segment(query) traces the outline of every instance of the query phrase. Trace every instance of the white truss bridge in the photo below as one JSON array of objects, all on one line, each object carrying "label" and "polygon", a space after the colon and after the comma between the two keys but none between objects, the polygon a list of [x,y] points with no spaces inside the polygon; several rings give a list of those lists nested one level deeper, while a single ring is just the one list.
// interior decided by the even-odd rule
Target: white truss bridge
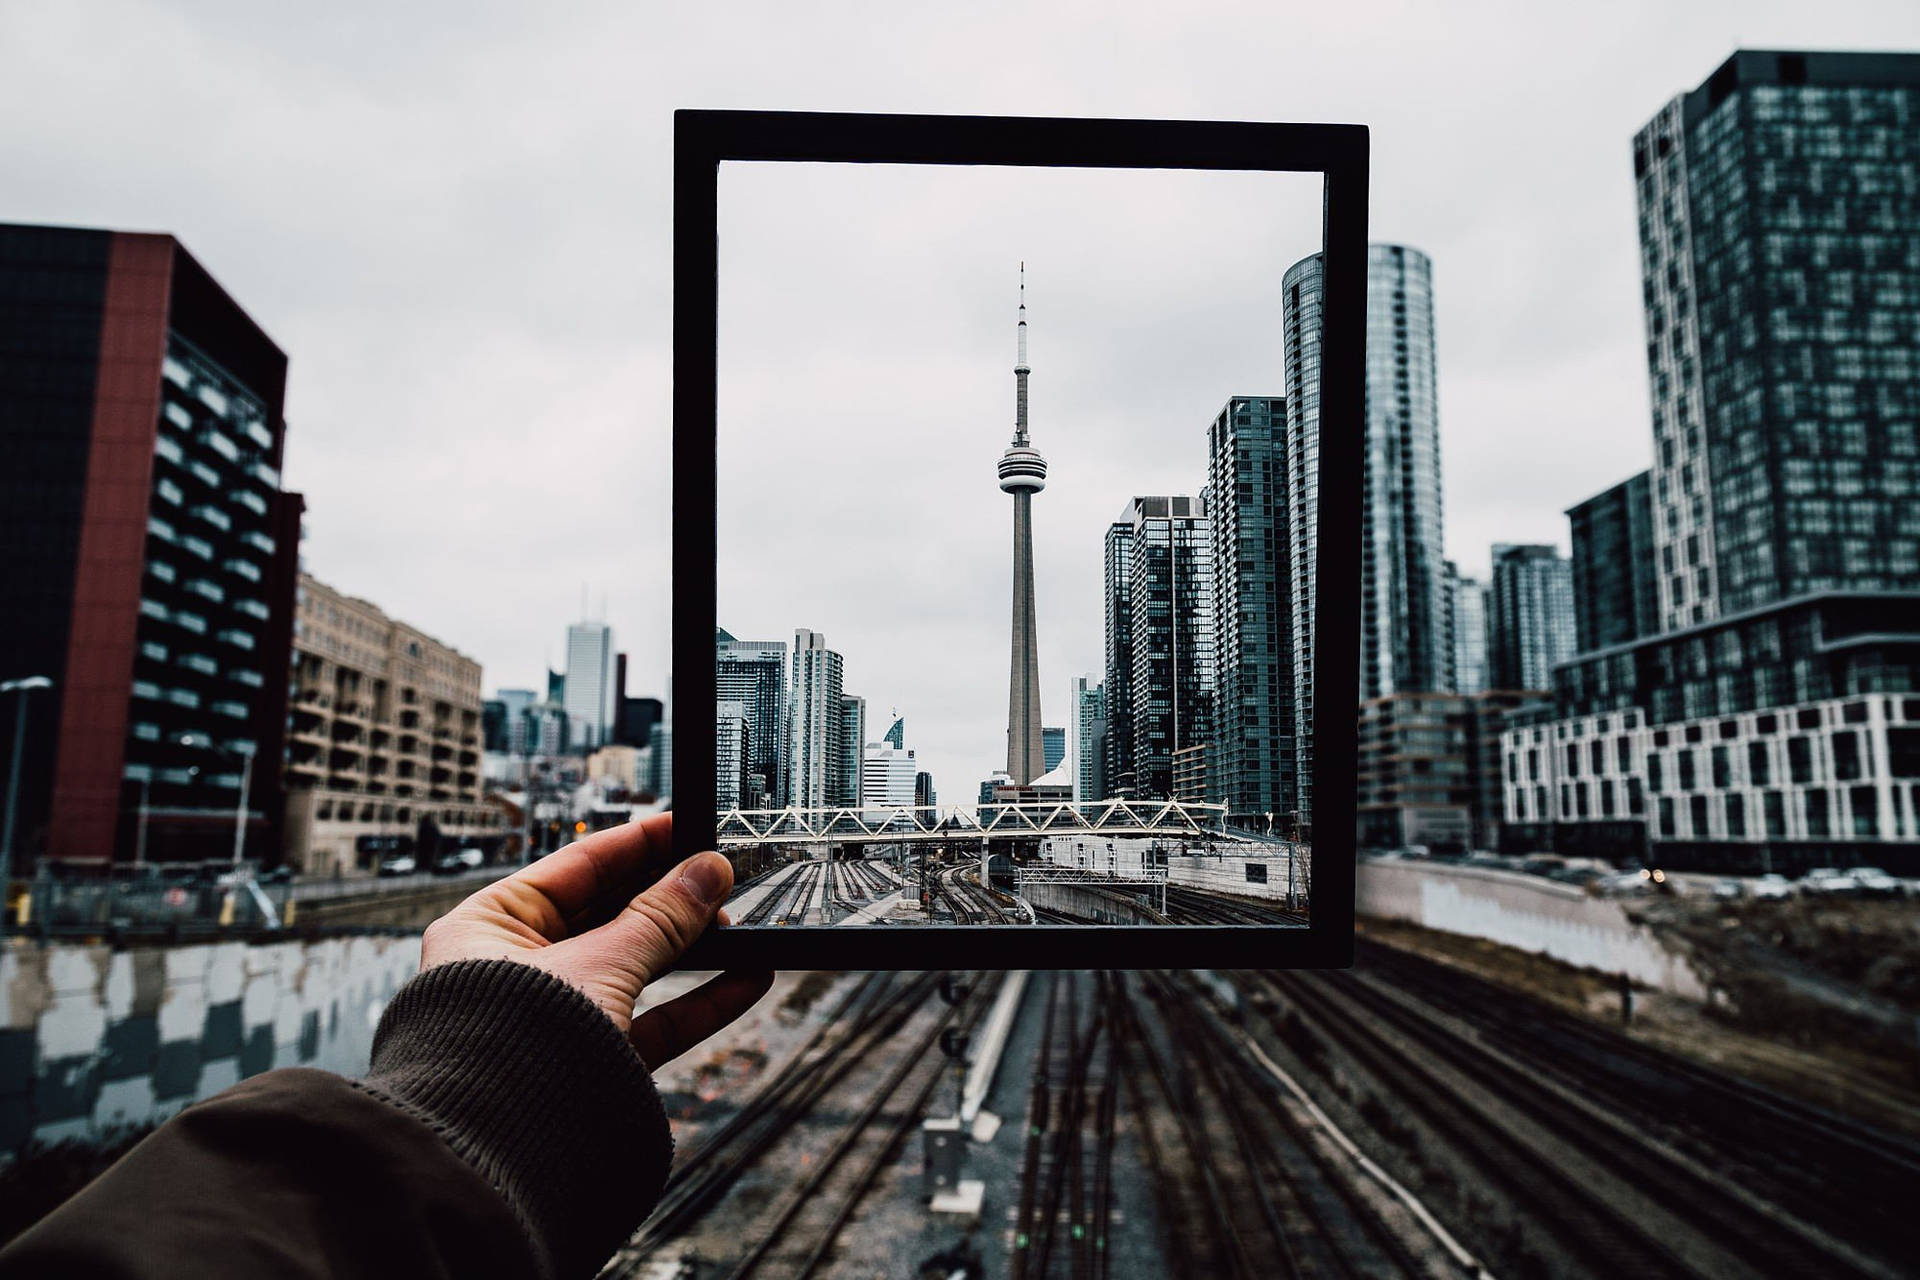
[{"label": "white truss bridge", "polygon": [[867,805],[819,809],[729,810],[720,816],[717,835],[720,846],[772,843],[883,843],[1006,839],[1037,836],[1083,836],[1106,838],[1228,839],[1225,805],[1162,800],[1104,800],[1079,804],[1045,801],[960,807]]}]

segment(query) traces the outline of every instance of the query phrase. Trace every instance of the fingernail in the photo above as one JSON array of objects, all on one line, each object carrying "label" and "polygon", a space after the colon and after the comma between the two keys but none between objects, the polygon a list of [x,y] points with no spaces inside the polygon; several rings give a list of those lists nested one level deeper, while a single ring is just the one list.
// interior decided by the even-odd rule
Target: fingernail
[{"label": "fingernail", "polygon": [[682,873],[680,879],[698,900],[707,905],[716,905],[726,897],[728,877],[724,874],[721,861],[714,856],[702,856],[693,860]]}]

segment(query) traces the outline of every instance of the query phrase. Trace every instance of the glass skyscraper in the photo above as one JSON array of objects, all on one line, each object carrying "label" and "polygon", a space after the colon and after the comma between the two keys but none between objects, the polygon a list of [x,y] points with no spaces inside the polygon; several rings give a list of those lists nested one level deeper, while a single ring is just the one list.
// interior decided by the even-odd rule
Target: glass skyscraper
[{"label": "glass skyscraper", "polygon": [[1667,630],[1823,589],[1920,589],[1920,364],[1920,55],[1741,51],[1725,62],[1703,85],[1670,101],[1635,137],[1634,150],[1655,448],[1653,483],[1661,623]]},{"label": "glass skyscraper", "polygon": [[1658,632],[1658,591],[1651,496],[1651,472],[1643,472],[1569,509],[1572,549],[1571,566],[1575,614],[1577,650],[1582,653],[1632,641]]},{"label": "glass skyscraper", "polygon": [[1492,549],[1493,570],[1488,625],[1491,688],[1506,691],[1551,689],[1553,668],[1572,656],[1576,645],[1571,567],[1553,546],[1497,544]]},{"label": "glass skyscraper", "polygon": [[[1172,796],[1174,753],[1211,744],[1214,694],[1212,551],[1210,528],[1204,501],[1189,496],[1135,497],[1108,535],[1109,662],[1118,649],[1128,658],[1125,667],[1109,665],[1107,688],[1126,687],[1129,742],[1116,749],[1109,727],[1110,757],[1121,763],[1115,793],[1154,798]],[[1115,646],[1115,621],[1123,622],[1121,646]],[[1123,562],[1115,554],[1124,547],[1127,554]]]},{"label": "glass skyscraper", "polygon": [[1082,802],[1105,798],[1107,718],[1103,683],[1094,681],[1088,676],[1076,676],[1071,681],[1069,705],[1072,713],[1072,723],[1068,726],[1072,744],[1071,758],[1074,768],[1074,801]]},{"label": "glass skyscraper", "polygon": [[1104,770],[1106,797],[1132,797],[1136,779],[1133,759],[1131,673],[1132,667],[1130,579],[1134,528],[1130,518],[1110,524],[1104,539],[1103,554],[1105,637],[1105,695],[1107,715]]},{"label": "glass skyscraper", "polygon": [[1209,769],[1210,788],[1228,807],[1230,819],[1265,827],[1267,816],[1294,813],[1293,663],[1286,593],[1291,563],[1288,546],[1285,401],[1279,396],[1235,396],[1226,405],[1208,429],[1208,493],[1212,543],[1217,693]]},{"label": "glass skyscraper", "polygon": [[[1453,684],[1447,634],[1449,604],[1445,571],[1431,268],[1427,255],[1401,244],[1373,244],[1368,249],[1365,442],[1362,526],[1360,701],[1398,693],[1446,690]],[[1291,593],[1296,769],[1303,822],[1311,810],[1313,571],[1316,550],[1322,262],[1317,253],[1291,266],[1281,281],[1287,410],[1288,530],[1293,562]]]},{"label": "glass skyscraper", "polygon": [[583,621],[567,627],[567,667],[564,685],[564,703],[570,728],[570,747],[575,750],[589,750],[610,742],[615,710],[621,692],[614,687],[615,664],[614,641],[610,626],[603,622]]},{"label": "glass skyscraper", "polygon": [[822,808],[842,802],[846,787],[841,775],[846,765],[843,722],[843,656],[827,647],[823,634],[797,628],[793,647],[789,693],[788,803],[797,808]]},{"label": "glass skyscraper", "polygon": [[741,641],[722,629],[716,629],[716,701],[740,703],[745,724],[745,761],[740,789],[742,796],[757,792],[765,808],[786,807],[789,782],[788,753],[790,748],[787,718],[787,647],[783,641]]},{"label": "glass skyscraper", "polygon": [[1451,691],[1464,695],[1474,695],[1487,690],[1489,681],[1489,657],[1487,643],[1487,584],[1460,574],[1456,565],[1449,561],[1446,565],[1449,612],[1447,622],[1447,638],[1451,667]]},{"label": "glass skyscraper", "polygon": [[1920,67],[1920,55],[1741,51],[1659,112],[1634,140],[1655,451],[1649,502],[1657,632],[1581,654],[1556,672],[1554,718],[1504,734],[1506,821],[1567,851],[1658,857],[1669,868],[1788,871],[1868,862],[1910,875],[1920,871],[1920,555]]}]

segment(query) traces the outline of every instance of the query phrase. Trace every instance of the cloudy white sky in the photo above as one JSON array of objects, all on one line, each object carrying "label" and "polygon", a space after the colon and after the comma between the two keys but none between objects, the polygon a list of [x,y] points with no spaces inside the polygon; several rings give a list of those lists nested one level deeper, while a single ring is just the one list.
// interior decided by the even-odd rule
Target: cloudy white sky
[{"label": "cloudy white sky", "polygon": [[[0,0],[0,218],[175,232],[292,356],[288,482],[309,494],[308,568],[479,657],[491,686],[536,683],[588,584],[632,656],[632,691],[659,692],[668,668],[671,111],[678,106],[1356,121],[1373,128],[1373,235],[1422,247],[1434,260],[1449,553],[1479,571],[1492,540],[1566,540],[1562,508],[1645,464],[1649,450],[1629,138],[1663,101],[1699,83],[1734,47],[1920,48],[1920,6],[1888,3],[1300,4],[663,5],[123,3]],[[1066,351],[1067,273],[1010,243],[978,247],[967,224],[929,208],[924,236],[991,261],[947,317],[956,351],[985,360],[983,432],[1004,431],[1005,259],[1034,261],[1035,368]],[[794,326],[816,325],[832,309],[799,289],[776,299]],[[1049,720],[1071,672],[1099,658],[1047,653]],[[1034,393],[1057,419],[1067,385],[1063,369]],[[1182,404],[1168,418],[1198,433],[1213,406]],[[849,498],[885,487],[887,466],[848,483]],[[876,322],[865,350],[888,353],[890,330]],[[1005,703],[999,686],[979,692],[986,711]],[[1208,227],[1169,228],[1202,246]]]},{"label": "cloudy white sky", "polygon": [[846,657],[845,690],[866,697],[876,739],[894,707],[907,717],[907,740],[949,804],[968,798],[978,780],[1005,763],[1011,581],[1011,500],[999,490],[994,466],[1014,431],[1018,262],[1027,261],[1031,438],[1050,463],[1048,486],[1033,502],[1042,707],[1047,723],[1067,723],[1069,676],[1099,670],[1103,653],[1102,539],[1133,493],[1198,493],[1206,474],[1206,427],[1231,394],[1282,394],[1280,280],[1289,265],[1321,247],[1321,179],[1316,175],[779,165],[722,166],[720,197],[720,617],[740,637],[788,638],[796,624],[818,630]]}]

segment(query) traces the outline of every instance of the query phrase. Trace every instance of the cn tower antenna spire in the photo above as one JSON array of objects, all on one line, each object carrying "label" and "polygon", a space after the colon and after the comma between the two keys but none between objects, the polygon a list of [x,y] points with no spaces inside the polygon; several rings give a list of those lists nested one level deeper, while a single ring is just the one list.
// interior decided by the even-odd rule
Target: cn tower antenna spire
[{"label": "cn tower antenna spire", "polygon": [[1024,260],[1020,263],[1019,300],[1017,327],[1016,394],[1016,422],[1015,445],[1024,445],[1028,443],[1028,412],[1027,381],[1030,371],[1027,348],[1027,324],[1024,297]]}]

